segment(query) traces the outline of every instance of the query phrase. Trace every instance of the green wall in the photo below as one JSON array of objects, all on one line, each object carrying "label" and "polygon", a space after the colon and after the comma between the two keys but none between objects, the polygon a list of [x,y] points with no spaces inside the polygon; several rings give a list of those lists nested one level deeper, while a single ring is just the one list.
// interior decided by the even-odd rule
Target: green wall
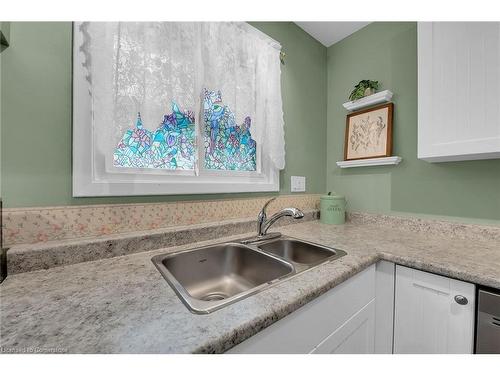
[{"label": "green wall", "polygon": [[[254,26],[281,42],[286,53],[286,63],[282,68],[282,87],[285,119],[286,155],[286,168],[281,174],[281,194],[290,193],[290,175],[305,175],[307,179],[307,192],[322,193],[327,189],[346,194],[351,210],[387,213],[393,212],[465,218],[469,221],[500,221],[500,160],[441,163],[428,163],[417,159],[417,56],[415,23],[373,23],[327,49],[291,22],[251,22]],[[71,23],[11,23],[10,46],[1,53],[1,109],[2,135],[1,139],[2,197],[6,207],[144,202],[255,196],[268,194],[237,194],[129,197],[71,198]],[[399,166],[339,169],[334,162],[342,159],[346,112],[342,106],[354,84],[365,78],[380,80],[382,87],[394,91],[394,154],[404,157]]]},{"label": "green wall", "polygon": [[[71,75],[72,27],[70,23],[22,23],[12,22],[10,29],[10,46],[2,52],[1,78],[2,136],[1,140],[2,196],[6,207],[64,205],[80,204],[148,202],[254,196],[267,194],[233,194],[172,196],[72,198],[71,189]],[[307,193],[319,193],[325,191],[326,148],[326,48],[291,22],[279,23],[251,23],[281,43],[287,55],[285,64],[282,68],[282,85],[285,122],[286,166],[280,177],[280,194],[290,193],[290,175],[307,176]]]},{"label": "green wall", "polygon": [[[351,210],[388,213],[401,212],[442,216],[449,216],[496,221],[500,220],[500,160],[491,160],[443,163],[429,163],[417,159],[417,31],[415,23],[373,23],[327,49],[328,82],[327,149],[327,188],[346,194]],[[334,162],[343,159],[343,148],[346,112],[342,106],[354,84],[362,79],[380,80],[383,89],[389,89],[394,92],[394,141],[393,154],[403,157],[403,162],[397,166],[391,166],[339,169]]]}]

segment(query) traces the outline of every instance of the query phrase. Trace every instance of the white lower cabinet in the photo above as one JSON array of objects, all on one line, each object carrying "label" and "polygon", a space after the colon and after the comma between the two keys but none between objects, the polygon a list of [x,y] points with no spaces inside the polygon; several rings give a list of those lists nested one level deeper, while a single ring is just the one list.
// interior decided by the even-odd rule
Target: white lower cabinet
[{"label": "white lower cabinet", "polygon": [[401,266],[396,266],[395,301],[394,334],[394,353],[473,353],[474,325],[475,286],[469,283]]},{"label": "white lower cabinet", "polygon": [[349,279],[282,319],[231,349],[228,353],[330,353],[374,353],[375,334],[374,336],[376,268],[374,264],[372,266]]},{"label": "white lower cabinet", "polygon": [[365,306],[340,327],[319,344],[311,353],[316,354],[350,354],[354,353],[363,354],[367,354],[374,353],[375,345],[375,298]]},{"label": "white lower cabinet", "polygon": [[381,261],[344,282],[282,319],[231,349],[227,353],[305,353],[326,354],[330,353],[353,354],[380,353],[473,353],[475,297],[475,286],[469,283],[401,266],[385,261]]}]

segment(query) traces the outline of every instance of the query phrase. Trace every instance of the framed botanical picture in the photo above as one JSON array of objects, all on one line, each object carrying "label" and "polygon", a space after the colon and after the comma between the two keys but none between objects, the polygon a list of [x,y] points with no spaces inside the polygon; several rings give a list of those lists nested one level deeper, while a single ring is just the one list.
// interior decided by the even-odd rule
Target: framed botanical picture
[{"label": "framed botanical picture", "polygon": [[392,132],[393,110],[393,103],[385,104],[351,113],[347,115],[344,152],[344,160],[352,160],[392,156]]}]

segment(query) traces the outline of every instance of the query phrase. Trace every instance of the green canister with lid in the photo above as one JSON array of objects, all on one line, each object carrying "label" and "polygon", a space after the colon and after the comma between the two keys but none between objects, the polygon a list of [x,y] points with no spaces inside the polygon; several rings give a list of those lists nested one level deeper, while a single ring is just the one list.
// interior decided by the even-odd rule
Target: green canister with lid
[{"label": "green canister with lid", "polygon": [[345,222],[346,201],[345,197],[340,195],[336,195],[335,192],[329,192],[328,195],[324,195],[320,197],[320,222],[327,224],[344,224]]}]

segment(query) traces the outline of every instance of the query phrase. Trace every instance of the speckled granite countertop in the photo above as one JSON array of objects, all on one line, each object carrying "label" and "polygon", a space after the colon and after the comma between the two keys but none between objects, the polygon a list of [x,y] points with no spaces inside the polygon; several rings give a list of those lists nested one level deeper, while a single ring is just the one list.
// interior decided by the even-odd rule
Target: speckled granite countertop
[{"label": "speckled granite countertop", "polygon": [[343,226],[330,226],[313,221],[280,228],[281,233],[348,251],[348,255],[299,275],[234,304],[207,315],[196,315],[189,312],[150,261],[152,255],[245,237],[241,235],[193,244],[59,267],[9,276],[0,287],[0,352],[138,353],[223,352],[379,260],[383,259],[420,269],[500,289],[500,243],[494,238],[485,239],[479,238],[463,239],[421,231],[415,232],[392,225],[364,224],[347,224]]}]

